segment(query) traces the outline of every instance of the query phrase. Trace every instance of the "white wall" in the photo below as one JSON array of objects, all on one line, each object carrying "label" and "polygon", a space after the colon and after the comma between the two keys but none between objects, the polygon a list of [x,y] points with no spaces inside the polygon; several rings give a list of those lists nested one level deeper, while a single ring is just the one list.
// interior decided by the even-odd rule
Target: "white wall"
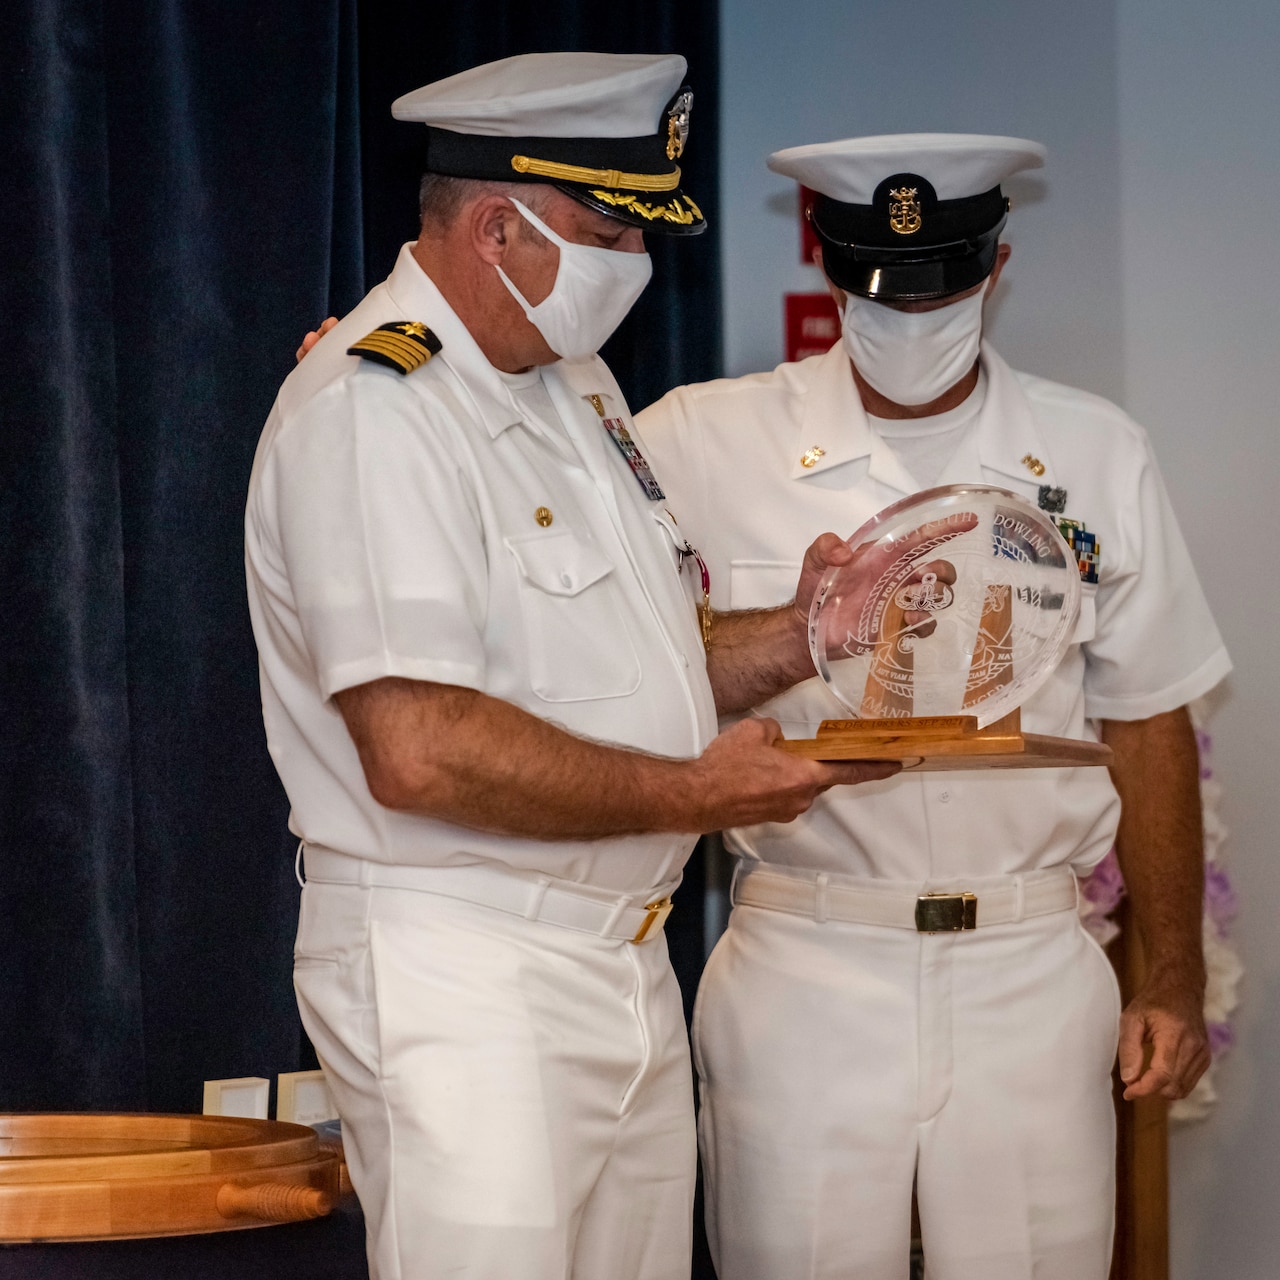
[{"label": "white wall", "polygon": [[1116,398],[1150,429],[1188,541],[1237,667],[1214,723],[1216,765],[1225,790],[1229,866],[1245,906],[1237,932],[1247,972],[1237,1048],[1219,1069],[1220,1105],[1210,1119],[1176,1130],[1173,1142],[1173,1273],[1176,1280],[1272,1280],[1280,1269],[1280,930],[1274,926],[1280,883],[1269,801],[1280,783],[1280,655],[1275,653],[1280,585],[1272,549],[1280,546],[1280,121],[1280,7],[1270,0],[919,0],[911,6],[877,0],[722,0],[722,235],[725,268],[726,368],[730,374],[769,367],[782,357],[782,293],[820,289],[820,275],[799,263],[793,187],[764,169],[764,156],[775,148],[860,133],[937,129],[1016,134],[1045,142],[1051,155],[1043,176],[1013,183],[1014,210],[1007,237],[1015,248],[993,324],[996,343],[1012,364]]},{"label": "white wall", "polygon": [[1276,928],[1280,873],[1273,813],[1280,755],[1280,573],[1273,549],[1280,546],[1280,216],[1280,124],[1277,120],[1280,8],[1271,3],[1119,0],[1120,120],[1125,318],[1124,367],[1127,405],[1150,429],[1205,586],[1236,663],[1226,703],[1214,720],[1216,765],[1224,783],[1232,875],[1245,907],[1237,930],[1247,970],[1238,1049],[1222,1066],[1221,1104],[1211,1120],[1174,1134],[1173,1249],[1180,1277],[1280,1277],[1280,937]]},{"label": "white wall", "polygon": [[721,225],[726,307],[726,371],[732,375],[773,366],[782,356],[782,293],[823,288],[817,269],[800,265],[793,184],[765,170],[764,157],[777,148],[865,133],[941,130],[1007,134],[1040,140],[1050,148],[1051,166],[1010,183],[1014,212],[1005,235],[1015,252],[1003,279],[997,331],[1003,353],[1015,364],[1116,397],[1122,392],[1118,172],[1113,0],[1074,0],[1069,4],[1004,0],[919,0],[910,6],[878,0],[797,0],[780,7],[775,0],[722,0],[722,162]]}]

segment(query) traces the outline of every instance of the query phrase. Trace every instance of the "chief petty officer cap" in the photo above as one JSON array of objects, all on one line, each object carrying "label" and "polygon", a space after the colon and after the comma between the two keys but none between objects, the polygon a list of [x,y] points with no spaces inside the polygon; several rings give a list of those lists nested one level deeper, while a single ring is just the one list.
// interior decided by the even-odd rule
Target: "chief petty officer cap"
[{"label": "chief petty officer cap", "polygon": [[462,178],[550,184],[590,207],[647,230],[672,234],[699,234],[706,226],[697,204],[680,189],[681,170],[678,164],[688,138],[693,93],[682,87],[687,65],[680,55],[620,55],[568,52],[514,56],[470,69],[401,96],[391,107],[395,118],[427,124],[426,170]]},{"label": "chief petty officer cap", "polygon": [[1016,172],[1042,166],[1047,152],[1039,143],[1011,137],[956,134],[903,134],[864,137],[792,148],[774,153],[767,161],[769,169],[795,179],[819,194],[807,214],[822,245],[824,273],[840,288],[861,296],[890,302],[929,299],[966,291],[987,277],[994,266],[999,238],[1010,205],[998,184]]}]

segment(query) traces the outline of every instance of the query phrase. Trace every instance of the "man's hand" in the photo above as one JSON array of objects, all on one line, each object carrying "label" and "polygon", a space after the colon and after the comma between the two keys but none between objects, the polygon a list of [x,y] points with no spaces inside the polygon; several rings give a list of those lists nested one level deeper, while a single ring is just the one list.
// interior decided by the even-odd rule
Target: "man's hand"
[{"label": "man's hand", "polygon": [[304,337],[301,344],[296,352],[296,360],[300,363],[307,353],[315,346],[318,340],[338,324],[338,318],[331,316],[323,321],[318,330],[309,331]]},{"label": "man's hand", "polygon": [[[1203,985],[1192,982],[1158,978],[1147,982],[1120,1016],[1119,1065],[1126,1100],[1155,1096],[1175,1100],[1186,1097],[1210,1064],[1210,1050],[1203,1017]],[[1151,1046],[1150,1063],[1143,1069],[1146,1046]]]},{"label": "man's hand", "polygon": [[[974,528],[977,522],[974,516],[957,516],[927,523],[889,545],[864,544],[855,551],[833,533],[821,534],[806,551],[797,588],[794,610],[807,627],[812,602],[826,573],[833,568],[855,565],[858,573],[845,575],[845,588],[839,604],[841,617],[849,619],[851,625],[832,628],[832,633],[845,632],[862,645],[870,647],[878,637],[856,636],[855,629],[873,589],[892,565],[923,545],[958,536]],[[957,576],[954,566],[948,561],[939,559],[920,563],[898,587],[921,584],[929,574],[936,582],[949,586],[955,583]],[[918,636],[926,637],[936,629],[936,621],[930,612],[908,610],[903,615],[904,624]]]},{"label": "man's hand", "polygon": [[[791,756],[772,745],[782,736],[778,722],[767,718],[750,718],[733,725],[714,740],[694,766],[696,798],[705,798],[705,810],[692,816],[693,825],[681,829],[708,831],[767,822],[790,822],[808,809],[817,795],[833,786],[877,780],[891,776],[901,768],[897,762],[850,762],[826,763]],[[778,756],[790,762],[780,766]]]},{"label": "man's hand", "polygon": [[[869,595],[891,563],[919,548],[967,532],[978,523],[973,515],[958,515],[924,525],[887,547],[871,545],[854,552],[836,533],[822,533],[805,551],[794,604],[771,610],[748,610],[716,614],[707,665],[718,712],[725,714],[756,707],[786,689],[815,675],[808,643],[808,615],[814,595],[828,570],[855,564],[839,608],[852,619],[858,619]],[[957,579],[953,565],[941,559],[919,564],[904,584],[920,582],[929,572],[948,585]],[[928,635],[935,627],[930,614],[911,611],[904,616],[920,636]]]}]

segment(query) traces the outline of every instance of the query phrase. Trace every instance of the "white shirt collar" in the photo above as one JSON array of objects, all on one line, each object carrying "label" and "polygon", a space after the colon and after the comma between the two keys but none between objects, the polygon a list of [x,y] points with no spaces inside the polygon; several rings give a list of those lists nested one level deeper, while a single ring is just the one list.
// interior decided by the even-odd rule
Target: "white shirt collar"
[{"label": "white shirt collar", "polygon": [[420,320],[431,328],[442,344],[438,358],[455,373],[469,394],[482,421],[492,437],[523,420],[510,392],[469,331],[432,280],[413,255],[413,242],[402,246],[391,274],[386,281],[387,293],[397,309],[410,319]]},{"label": "white shirt collar", "polygon": [[[907,495],[915,486],[893,453],[874,432],[854,384],[849,359],[840,343],[814,363],[799,429],[793,441],[793,462],[789,478],[800,481],[851,461],[868,458],[870,477]],[[975,440],[979,467],[1025,483],[1034,478],[1026,459],[1043,464],[1045,473],[1054,474],[1048,443],[1012,370],[985,340],[980,353],[987,380],[985,400],[968,435]],[[971,473],[965,477],[970,483],[979,477]],[[956,460],[972,454],[963,449]]]}]

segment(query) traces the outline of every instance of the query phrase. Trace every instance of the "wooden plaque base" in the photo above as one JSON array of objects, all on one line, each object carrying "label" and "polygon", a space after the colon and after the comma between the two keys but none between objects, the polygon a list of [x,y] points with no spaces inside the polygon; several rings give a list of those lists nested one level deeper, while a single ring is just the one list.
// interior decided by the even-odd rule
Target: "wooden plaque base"
[{"label": "wooden plaque base", "polygon": [[340,1191],[340,1156],[322,1146],[314,1129],[293,1124],[229,1117],[146,1114],[11,1114],[0,1116],[0,1241],[7,1243],[41,1240],[80,1240],[199,1233],[298,1221],[328,1214]]},{"label": "wooden plaque base", "polygon": [[814,740],[779,740],[775,746],[793,754],[824,761],[871,760],[901,761],[904,771],[962,770],[1094,766],[1111,764],[1113,751],[1102,743],[1022,733],[1017,709],[988,727],[979,730],[975,716],[922,717],[898,719],[833,720],[823,721]]}]

